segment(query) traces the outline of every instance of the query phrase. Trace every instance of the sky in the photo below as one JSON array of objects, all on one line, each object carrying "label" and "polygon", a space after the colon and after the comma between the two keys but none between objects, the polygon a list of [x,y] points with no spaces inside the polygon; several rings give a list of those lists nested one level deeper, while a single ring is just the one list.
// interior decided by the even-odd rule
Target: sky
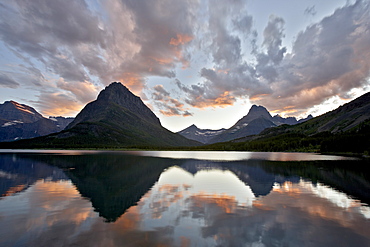
[{"label": "sky", "polygon": [[179,131],[193,124],[204,129],[229,128],[247,113],[253,104],[264,106],[274,115],[305,117],[309,114],[318,116],[370,91],[370,4],[367,0],[189,0],[15,0],[0,0],[0,103],[10,99],[31,106],[45,116],[74,116],[89,102],[93,101],[104,87],[115,81],[119,81],[142,99],[160,119],[163,126],[172,131]]}]

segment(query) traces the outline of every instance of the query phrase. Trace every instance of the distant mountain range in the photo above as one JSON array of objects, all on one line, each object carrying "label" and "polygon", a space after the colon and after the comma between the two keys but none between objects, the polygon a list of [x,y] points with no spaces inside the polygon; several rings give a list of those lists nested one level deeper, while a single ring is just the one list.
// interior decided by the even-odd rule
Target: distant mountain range
[{"label": "distant mountain range", "polygon": [[224,143],[218,143],[203,147],[208,150],[237,150],[260,151],[287,151],[320,152],[345,152],[370,154],[370,93],[366,93],[360,97],[334,110],[299,124],[293,125],[283,125],[263,130],[260,134],[252,136],[247,136]]},{"label": "distant mountain range", "polygon": [[143,103],[141,99],[133,94],[124,86],[120,83],[114,82],[101,91],[96,100],[87,104],[76,117],[63,131],[43,137],[36,138],[31,140],[26,140],[22,142],[15,142],[11,144],[17,147],[23,146],[40,147],[67,148],[108,148],[131,147],[153,147],[192,146],[196,146],[200,144],[199,142],[185,138],[164,128],[154,113]]},{"label": "distant mountain range", "polygon": [[251,135],[256,135],[262,132],[264,129],[284,124],[293,125],[304,122],[308,120],[313,118],[311,114],[306,118],[298,121],[295,117],[284,118],[278,115],[272,117],[266,108],[262,106],[253,105],[249,111],[247,115],[242,118],[229,129],[212,130],[206,129],[200,129],[193,125],[179,132],[178,133],[184,136],[189,139],[195,140],[205,144],[209,144],[228,141]]},{"label": "distant mountain range", "polygon": [[[218,130],[200,129],[193,125],[177,133],[172,132],[164,128],[154,113],[136,96],[120,83],[114,82],[101,91],[96,100],[87,104],[75,119],[70,118],[56,117],[45,118],[31,107],[10,100],[0,106],[0,141],[0,148],[159,148],[180,147],[192,147],[196,150],[206,149],[211,150],[280,151],[365,152],[370,152],[370,92],[330,112],[314,118],[311,115],[304,119],[298,120],[292,117],[284,118],[278,115],[272,116],[264,106],[253,105],[246,116],[237,121],[231,128]],[[37,137],[32,139],[18,140],[32,137]]]},{"label": "distant mountain range", "polygon": [[61,131],[70,123],[73,121],[73,118],[53,117],[45,118],[33,108],[29,106],[12,101],[7,101],[0,105],[0,141],[11,141],[36,137],[42,136]]}]

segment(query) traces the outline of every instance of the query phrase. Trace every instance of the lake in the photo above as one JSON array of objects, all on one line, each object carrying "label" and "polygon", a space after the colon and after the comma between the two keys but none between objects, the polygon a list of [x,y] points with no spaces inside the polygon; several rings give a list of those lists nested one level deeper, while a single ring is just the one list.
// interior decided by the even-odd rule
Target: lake
[{"label": "lake", "polygon": [[369,162],[359,159],[336,156],[299,153],[209,152],[136,151],[128,152],[32,150],[0,150],[0,246],[235,246],[370,246],[370,181]]}]

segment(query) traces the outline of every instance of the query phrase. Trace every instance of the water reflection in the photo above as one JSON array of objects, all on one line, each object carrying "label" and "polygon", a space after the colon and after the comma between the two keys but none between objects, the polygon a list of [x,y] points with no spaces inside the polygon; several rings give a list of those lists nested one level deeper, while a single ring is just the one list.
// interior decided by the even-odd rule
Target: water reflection
[{"label": "water reflection", "polygon": [[[181,184],[171,184],[161,180],[139,204],[135,210],[141,216],[142,228],[148,231],[156,229],[171,229],[172,238],[177,246],[181,245],[181,241],[195,245],[200,245],[206,241],[209,245],[232,246],[258,245],[263,246],[305,245],[310,242],[313,246],[347,246],[357,241],[357,246],[365,246],[369,245],[368,220],[362,212],[366,208],[357,201],[346,198],[351,201],[351,207],[344,208],[333,203],[322,194],[318,197],[316,187],[309,189],[305,180],[298,183],[287,182],[280,184],[276,183],[273,190],[267,196],[254,197],[247,185],[243,185],[245,194],[241,199],[238,194],[225,194],[206,189],[199,192],[196,185],[197,181],[196,175],[193,179],[193,186],[186,190]],[[231,183],[240,186],[240,182],[235,175]],[[214,173],[210,172],[209,176],[214,176],[215,180],[221,173]],[[170,172],[180,173],[178,170],[171,170],[164,176],[171,176]],[[315,193],[311,193],[314,188]]]},{"label": "water reflection", "polygon": [[99,154],[95,154],[88,155],[46,155],[24,154],[17,154],[25,160],[38,160],[63,169],[65,174],[71,181],[75,185],[81,196],[90,200],[95,210],[108,222],[113,222],[125,212],[130,206],[135,205],[138,200],[151,188],[158,179],[163,170],[174,163],[173,161],[156,158],[148,158],[144,157],[127,155]]},{"label": "water reflection", "polygon": [[0,246],[217,246],[370,246],[370,210],[368,204],[370,196],[370,180],[363,168],[367,163],[352,160],[292,162],[282,162],[263,160],[211,161],[205,160],[141,156],[117,153],[92,153],[58,155],[18,154],[0,155],[0,187],[2,191],[0,202]]},{"label": "water reflection", "polygon": [[129,152],[124,152],[130,154],[143,156],[156,157],[176,159],[191,159],[213,161],[230,161],[253,160],[258,160],[281,161],[299,161],[322,160],[356,160],[356,158],[350,157],[339,156],[329,155],[323,155],[312,153],[294,153],[272,152],[248,152],[226,151],[200,151],[196,152],[192,151],[133,151]]},{"label": "water reflection", "polygon": [[16,193],[20,192],[26,189],[38,180],[43,179],[50,181],[56,181],[65,179],[69,178],[60,170],[50,166],[38,160],[33,160],[31,161],[20,158],[15,154],[6,154],[1,156],[0,161],[0,194],[2,197],[12,195]]}]

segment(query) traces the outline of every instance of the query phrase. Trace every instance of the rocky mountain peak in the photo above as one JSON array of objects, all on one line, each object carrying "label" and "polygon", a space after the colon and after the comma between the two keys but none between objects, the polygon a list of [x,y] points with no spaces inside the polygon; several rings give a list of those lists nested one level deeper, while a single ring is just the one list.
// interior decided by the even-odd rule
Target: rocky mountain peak
[{"label": "rocky mountain peak", "polygon": [[[134,114],[140,118],[153,124],[161,125],[159,120],[156,116],[143,102],[140,97],[136,96],[126,87],[119,82],[113,82],[100,92],[96,100],[87,104],[83,110],[78,114],[73,122],[67,126],[67,130],[68,129],[73,127],[79,123],[84,122],[93,122],[97,121],[99,117],[96,113],[100,112],[100,117],[102,117],[101,113],[104,112],[108,113],[109,109],[113,109],[117,105],[127,110],[127,112]],[[110,118],[110,116],[102,116],[105,118]],[[126,120],[125,119],[121,119],[122,123]]]},{"label": "rocky mountain peak", "polygon": [[35,122],[43,118],[44,117],[33,108],[32,107],[10,100],[12,101],[5,101],[4,104],[0,104],[0,115],[2,119],[4,119],[12,121],[18,121],[24,123],[30,123]]},{"label": "rocky mountain peak", "polygon": [[247,115],[252,115],[265,116],[269,118],[271,117],[270,113],[268,111],[265,107],[261,106],[253,105],[252,106],[249,111]]},{"label": "rocky mountain peak", "polygon": [[142,101],[139,97],[135,95],[125,86],[119,82],[113,82],[103,90],[101,91],[97,98],[97,101],[113,103],[117,104],[150,121],[160,124],[159,119],[155,115]]},{"label": "rocky mountain peak", "polygon": [[135,99],[133,98],[138,98],[140,97],[136,96],[129,91],[127,87],[123,85],[119,82],[112,82],[112,83],[104,88],[99,94],[97,100],[108,100],[112,102],[120,104],[124,104],[124,99],[130,98]]},{"label": "rocky mountain peak", "polygon": [[199,130],[199,128],[194,124],[191,125],[187,128],[185,128],[189,130],[192,129]]},{"label": "rocky mountain peak", "polygon": [[247,115],[240,119],[234,126],[238,126],[247,124],[256,119],[261,117],[266,119],[272,121],[272,117],[271,115],[266,108],[262,106],[252,105]]},{"label": "rocky mountain peak", "polygon": [[309,115],[305,118],[300,119],[296,122],[298,123],[302,123],[307,121],[313,118],[313,117],[311,114]]}]

